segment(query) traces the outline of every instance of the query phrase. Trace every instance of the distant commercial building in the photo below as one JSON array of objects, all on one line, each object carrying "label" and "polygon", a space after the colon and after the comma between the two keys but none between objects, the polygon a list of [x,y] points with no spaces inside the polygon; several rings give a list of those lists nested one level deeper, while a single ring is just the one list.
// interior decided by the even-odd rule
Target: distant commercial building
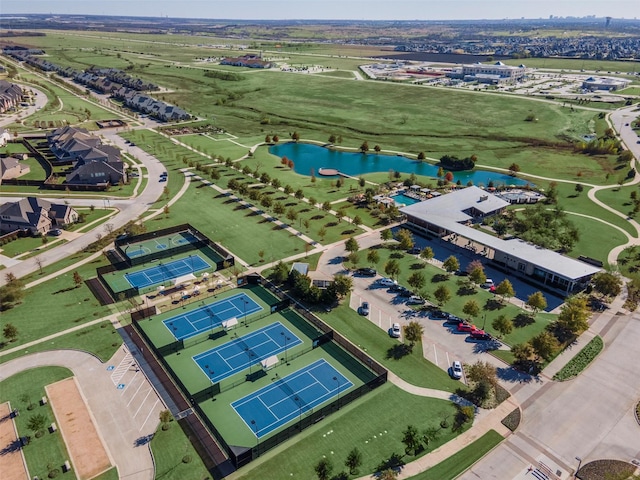
[{"label": "distant commercial building", "polygon": [[627,87],[631,82],[630,80],[618,78],[608,77],[590,77],[583,81],[582,86],[583,89],[592,90],[592,91],[599,90],[613,91],[623,89]]},{"label": "distant commercial building", "polygon": [[529,72],[525,65],[515,66],[506,65],[501,62],[496,62],[495,64],[489,65],[480,63],[465,65],[453,69],[446,74],[449,78],[461,79],[468,82],[476,81],[482,83],[496,84],[509,83],[515,83],[523,80]]},{"label": "distant commercial building", "polygon": [[257,55],[245,55],[240,57],[227,57],[223,59],[220,63],[222,65],[227,65],[243,67],[254,68],[271,68],[275,66],[275,64],[267,61],[263,61],[261,57]]}]

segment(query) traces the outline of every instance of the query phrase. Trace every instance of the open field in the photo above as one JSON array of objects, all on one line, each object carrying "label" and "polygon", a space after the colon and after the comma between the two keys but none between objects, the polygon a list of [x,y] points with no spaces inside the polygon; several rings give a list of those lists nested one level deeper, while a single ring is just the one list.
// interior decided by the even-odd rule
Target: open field
[{"label": "open field", "polygon": [[[450,424],[455,410],[450,402],[417,396],[409,394],[388,383],[344,408],[337,413],[284,445],[289,447],[294,441],[296,454],[292,456],[289,450],[277,449],[267,454],[264,458],[250,464],[235,476],[238,480],[281,480],[287,478],[314,478],[313,467],[323,456],[331,460],[336,472],[341,472],[347,455],[355,446],[362,453],[363,463],[359,470],[361,474],[373,472],[377,466],[393,454],[398,454],[406,462],[412,461],[415,457],[404,455],[404,446],[401,442],[402,432],[409,425],[414,425],[421,431],[430,426],[437,427],[444,417],[448,417]],[[449,428],[440,430],[441,434],[438,439],[429,445],[428,451],[435,449],[455,436]],[[394,412],[394,415],[380,414],[382,404],[386,412]],[[417,416],[415,412],[425,412]]]}]

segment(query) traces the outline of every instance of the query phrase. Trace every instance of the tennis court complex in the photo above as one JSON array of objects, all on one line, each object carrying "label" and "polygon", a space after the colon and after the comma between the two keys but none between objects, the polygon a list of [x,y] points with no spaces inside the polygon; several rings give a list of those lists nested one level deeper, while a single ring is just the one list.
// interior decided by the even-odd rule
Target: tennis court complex
[{"label": "tennis court complex", "polygon": [[126,279],[132,287],[139,289],[169,281],[181,276],[212,268],[211,265],[204,260],[198,255],[190,255],[189,257],[165,263],[160,263],[159,265],[142,270],[125,274]]},{"label": "tennis court complex", "polygon": [[353,384],[323,358],[301,369],[230,404],[247,426],[259,438],[264,436],[339,394],[339,392],[349,389]]},{"label": "tennis court complex", "polygon": [[148,255],[159,250],[165,250],[192,243],[195,243],[199,240],[193,234],[187,231],[183,231],[172,235],[161,236],[136,243],[124,245],[122,248],[126,255],[130,258],[135,258]]},{"label": "tennis court complex", "polygon": [[249,367],[270,357],[302,343],[303,342],[280,322],[276,322],[243,336],[239,337],[218,347],[194,356],[193,359],[213,383],[217,382]]},{"label": "tennis court complex", "polygon": [[177,340],[181,340],[192,337],[208,330],[218,327],[223,323],[234,318],[241,318],[264,309],[253,300],[246,293],[241,293],[230,297],[226,298],[180,315],[172,317],[163,321],[164,324]]}]

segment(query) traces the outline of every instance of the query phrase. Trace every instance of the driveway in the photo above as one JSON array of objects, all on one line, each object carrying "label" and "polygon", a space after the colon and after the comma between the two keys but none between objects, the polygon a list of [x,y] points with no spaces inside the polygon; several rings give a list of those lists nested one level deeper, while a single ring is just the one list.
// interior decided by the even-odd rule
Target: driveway
[{"label": "driveway", "polygon": [[530,465],[537,467],[540,461],[562,472],[561,478],[568,479],[578,463],[577,457],[582,459],[582,464],[598,459],[609,458],[629,461],[640,458],[640,427],[635,420],[633,410],[640,397],[640,376],[633,371],[640,341],[640,313],[628,315],[602,314],[592,326],[593,330],[600,333],[605,342],[605,349],[595,361],[576,379],[560,383],[553,382],[543,378],[538,383],[514,384],[510,390],[523,407],[523,420],[517,432],[465,473],[461,478],[466,480],[528,478],[527,470]]}]

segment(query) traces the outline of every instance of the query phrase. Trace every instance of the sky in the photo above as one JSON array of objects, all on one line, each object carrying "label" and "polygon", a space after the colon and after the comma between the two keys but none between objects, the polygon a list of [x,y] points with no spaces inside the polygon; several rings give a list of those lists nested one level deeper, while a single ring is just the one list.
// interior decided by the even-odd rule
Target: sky
[{"label": "sky", "polygon": [[109,0],[103,1],[81,0],[1,0],[0,13],[4,15],[24,13],[114,15],[191,18],[254,20],[305,19],[388,20],[435,20],[527,18],[547,18],[551,15],[580,17],[590,15],[599,17],[630,18],[640,17],[640,0],[170,0]]}]

